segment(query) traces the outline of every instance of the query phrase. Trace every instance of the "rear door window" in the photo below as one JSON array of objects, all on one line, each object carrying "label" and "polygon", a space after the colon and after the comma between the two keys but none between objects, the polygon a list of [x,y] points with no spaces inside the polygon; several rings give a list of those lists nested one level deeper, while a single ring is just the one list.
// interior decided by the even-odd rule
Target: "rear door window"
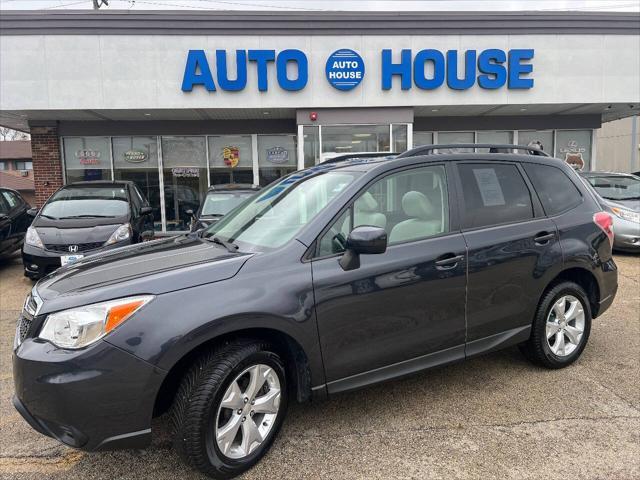
[{"label": "rear door window", "polygon": [[17,207],[20,203],[20,201],[16,194],[10,191],[2,191],[2,194],[6,201],[9,207],[9,209],[13,209]]},{"label": "rear door window", "polygon": [[479,163],[467,164],[457,164],[457,167],[462,186],[463,206],[463,227],[467,229],[529,220],[534,217],[533,205],[530,192],[517,166],[512,164],[483,164]]},{"label": "rear door window", "polygon": [[583,198],[577,187],[561,169],[551,166],[536,164],[528,164],[524,163],[524,168],[539,197],[545,211],[547,215],[556,215],[569,210],[582,203]]}]

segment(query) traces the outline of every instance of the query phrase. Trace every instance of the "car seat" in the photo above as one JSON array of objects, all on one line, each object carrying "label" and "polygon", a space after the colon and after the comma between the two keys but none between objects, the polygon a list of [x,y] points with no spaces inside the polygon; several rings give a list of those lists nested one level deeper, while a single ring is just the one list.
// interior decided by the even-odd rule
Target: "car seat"
[{"label": "car seat", "polygon": [[[354,227],[365,225],[370,226],[374,226],[386,229],[387,219],[385,215],[379,211],[379,204],[372,194],[370,192],[366,192],[354,203]],[[342,231],[346,238],[350,232],[349,225],[349,219],[347,218],[343,224]]]},{"label": "car seat", "polygon": [[402,197],[402,207],[405,214],[410,218],[397,224],[391,231],[389,238],[389,242],[401,242],[419,238],[422,238],[441,233],[442,229],[442,223],[434,203],[422,193],[417,191],[409,191]]}]

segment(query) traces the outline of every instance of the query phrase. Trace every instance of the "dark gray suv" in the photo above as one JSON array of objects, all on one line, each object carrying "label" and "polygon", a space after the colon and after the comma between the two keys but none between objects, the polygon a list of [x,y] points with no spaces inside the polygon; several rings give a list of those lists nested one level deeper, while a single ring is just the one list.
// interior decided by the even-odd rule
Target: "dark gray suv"
[{"label": "dark gray suv", "polygon": [[[494,153],[439,153],[425,146],[390,159],[360,159],[330,162],[289,175],[259,192],[201,234],[168,238],[123,248],[65,266],[38,282],[27,299],[17,327],[14,353],[15,406],[32,427],[71,446],[89,451],[145,446],[151,438],[151,418],[169,411],[176,449],[197,469],[216,478],[230,478],[248,469],[264,455],[284,421],[289,401],[305,402],[517,344],[534,362],[549,368],[565,367],[577,359],[587,344],[592,320],[612,304],[617,288],[617,268],[611,253],[611,221],[573,170],[561,161],[532,154]],[[515,146],[494,146],[493,152],[511,152]]]}]

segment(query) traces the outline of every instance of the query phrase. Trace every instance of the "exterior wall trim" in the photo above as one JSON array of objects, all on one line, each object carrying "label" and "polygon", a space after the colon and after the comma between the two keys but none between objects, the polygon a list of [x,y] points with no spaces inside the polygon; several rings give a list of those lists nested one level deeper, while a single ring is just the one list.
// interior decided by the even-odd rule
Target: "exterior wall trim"
[{"label": "exterior wall trim", "polygon": [[211,11],[201,10],[192,12],[178,11],[142,11],[110,10],[95,12],[84,10],[46,11],[16,11],[0,12],[0,35],[77,35],[84,34],[107,35],[246,35],[345,35],[434,35],[583,34],[606,34],[637,35],[640,31],[640,14],[629,12],[490,12],[305,12]]}]

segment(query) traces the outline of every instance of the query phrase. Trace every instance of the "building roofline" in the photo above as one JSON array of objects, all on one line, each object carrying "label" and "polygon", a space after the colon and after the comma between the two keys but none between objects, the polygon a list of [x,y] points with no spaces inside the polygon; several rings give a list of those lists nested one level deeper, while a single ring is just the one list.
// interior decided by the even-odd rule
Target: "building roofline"
[{"label": "building roofline", "polygon": [[513,34],[599,34],[640,35],[640,14],[633,12],[551,12],[529,11],[507,12],[294,12],[236,11],[103,10],[99,11],[77,10],[52,11],[34,10],[5,10],[0,13],[0,35],[245,35],[343,35],[347,32],[352,35],[455,35],[459,34],[488,35]]}]

